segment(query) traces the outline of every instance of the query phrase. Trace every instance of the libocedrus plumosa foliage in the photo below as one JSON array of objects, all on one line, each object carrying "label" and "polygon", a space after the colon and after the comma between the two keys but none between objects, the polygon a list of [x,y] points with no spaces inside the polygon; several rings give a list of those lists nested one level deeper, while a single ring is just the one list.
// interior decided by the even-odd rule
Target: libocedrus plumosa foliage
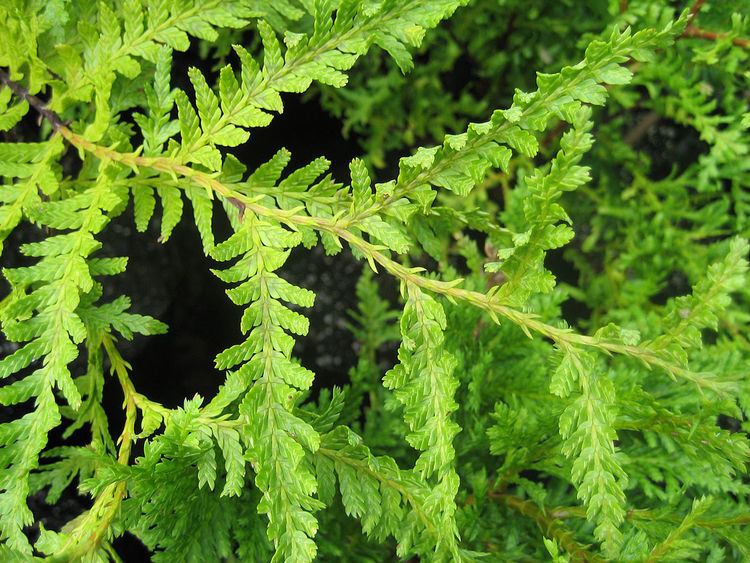
[{"label": "libocedrus plumosa foliage", "polygon": [[[587,10],[564,3],[449,0],[121,0],[113,3],[11,0],[0,6],[4,24],[0,31],[0,234],[7,258],[0,321],[10,351],[0,361],[0,403],[9,410],[0,427],[0,554],[3,560],[119,561],[113,541],[127,532],[142,540],[156,561],[544,560],[567,561],[743,560],[750,557],[747,416],[750,403],[747,299],[748,49],[746,11],[701,1],[676,9],[651,0],[595,2]],[[113,290],[108,278],[125,272],[129,257],[113,256],[102,234],[129,209],[139,232],[155,223],[164,244],[181,221],[193,222],[213,270],[242,314],[237,338],[215,357],[217,392],[170,409],[137,390],[118,340],[164,333],[169,329]],[[294,356],[295,341],[314,330],[304,312],[315,305],[315,293],[285,279],[285,263],[320,243],[327,254],[350,253],[364,264],[350,325],[361,353],[345,388],[330,388]],[[349,163],[349,178],[335,178],[325,157],[297,167],[284,147],[261,165],[248,167],[233,148],[254,143],[254,130],[283,117],[285,98],[311,91],[358,133],[367,153]],[[639,149],[659,119],[693,130],[706,148],[694,161],[655,177],[660,152]],[[91,499],[91,507],[60,529],[45,529],[27,502],[42,490],[53,505],[69,486]],[[121,392],[125,425],[114,429],[102,402],[105,387]],[[472,75],[456,96],[445,83],[446,72],[471,60]],[[206,60],[182,72],[175,56],[195,46]],[[380,296],[385,279],[396,280],[398,297]],[[679,269],[685,291],[669,292]],[[87,443],[57,445],[75,434]]]}]

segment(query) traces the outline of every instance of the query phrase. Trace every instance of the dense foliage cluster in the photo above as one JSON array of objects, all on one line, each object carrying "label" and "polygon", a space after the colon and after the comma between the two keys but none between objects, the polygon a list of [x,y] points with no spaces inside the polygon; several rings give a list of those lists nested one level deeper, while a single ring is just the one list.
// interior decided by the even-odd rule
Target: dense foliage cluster
[{"label": "dense foliage cluster", "polygon": [[[157,561],[542,561],[741,561],[750,559],[750,441],[748,242],[750,230],[750,2],[476,0],[7,0],[0,3],[0,236],[5,250],[0,321],[9,352],[0,361],[0,402],[9,412],[0,425],[0,560],[119,561],[113,541],[126,533],[139,537]],[[108,282],[127,268],[128,256],[115,256],[100,236],[123,214],[132,214],[138,231],[156,227],[164,244],[180,221],[192,221],[230,300],[244,310],[236,340],[215,358],[217,393],[168,408],[137,390],[121,341],[169,330]],[[330,254],[350,252],[364,265],[350,322],[360,354],[344,388],[330,387],[294,358],[295,339],[315,330],[303,313],[315,303],[314,292],[286,281],[284,270],[291,251],[320,245]],[[304,92],[337,118],[365,154],[349,163],[349,178],[334,178],[323,156],[297,168],[284,147],[257,168],[242,162],[235,147],[253,143],[253,131],[283,118],[284,100]],[[91,498],[90,508],[59,529],[46,529],[29,508],[28,498],[42,491],[53,505],[69,487]],[[101,404],[105,388],[121,392],[125,426],[116,427]],[[203,59],[178,77],[174,56],[195,46]],[[382,288],[394,280],[401,292],[390,300]]]}]

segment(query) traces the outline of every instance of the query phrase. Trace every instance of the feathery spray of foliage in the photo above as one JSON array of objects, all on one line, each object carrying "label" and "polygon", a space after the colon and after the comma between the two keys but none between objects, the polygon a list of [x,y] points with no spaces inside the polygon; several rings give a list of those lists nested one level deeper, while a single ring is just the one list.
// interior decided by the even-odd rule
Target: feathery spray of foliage
[{"label": "feathery spray of foliage", "polygon": [[[2,560],[118,561],[112,541],[127,532],[138,537],[159,561],[426,560],[738,561],[750,558],[747,415],[750,410],[748,303],[748,45],[748,6],[697,1],[680,11],[652,0],[576,2],[421,0],[129,0],[107,3],[11,0],[0,5],[0,177],[0,242],[24,257],[2,271],[8,288],[0,304],[0,321],[10,352],[0,359],[0,402],[10,413],[0,425],[0,554]],[[214,365],[224,379],[215,396],[187,398],[179,408],[166,408],[137,391],[117,340],[166,332],[162,322],[130,311],[129,297],[112,295],[106,280],[125,271],[128,257],[111,256],[100,235],[129,208],[139,232],[158,221],[159,241],[166,243],[187,210],[231,302],[242,307],[241,339],[217,355]],[[315,375],[292,356],[295,340],[313,330],[301,310],[314,306],[315,294],[284,279],[284,266],[294,248],[321,245],[329,255],[349,251],[367,267],[357,288],[361,308],[351,316],[361,355],[346,389],[323,389],[311,400]],[[359,134],[366,156],[352,161],[347,185],[334,180],[324,157],[290,171],[291,154],[284,149],[250,172],[231,149],[253,141],[252,129],[267,126],[285,110],[282,95],[317,93],[323,105]],[[702,140],[702,154],[683,167],[642,145],[655,124],[668,121]],[[58,531],[36,525],[27,498],[44,490],[51,505],[74,485],[92,504]],[[193,45],[217,67],[215,84],[195,67],[173,88],[175,53]],[[126,422],[115,439],[102,404],[103,388],[114,385],[121,389]],[[384,299],[371,270],[398,280],[401,306]],[[50,434],[62,425],[64,439],[85,434],[86,446],[49,446]],[[463,64],[470,74],[458,94],[445,81]],[[219,241],[213,213],[226,215],[232,232]],[[394,177],[372,173],[401,155]],[[675,291],[673,279],[679,273],[693,291]],[[399,347],[394,366],[384,347]],[[20,228],[34,237],[18,247]],[[556,279],[561,263],[575,274]],[[659,157],[672,168],[659,175]]]}]

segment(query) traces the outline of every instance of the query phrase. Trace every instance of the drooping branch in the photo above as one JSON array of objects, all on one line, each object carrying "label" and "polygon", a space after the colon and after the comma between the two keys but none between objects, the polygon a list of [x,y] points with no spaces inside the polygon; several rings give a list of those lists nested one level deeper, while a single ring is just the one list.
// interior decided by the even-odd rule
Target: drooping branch
[{"label": "drooping branch", "polygon": [[[48,562],[54,563],[78,560],[88,555],[92,555],[105,541],[112,522],[119,512],[122,501],[126,496],[127,484],[124,480],[109,484],[97,497],[93,506],[79,522],[70,534],[70,539],[58,553],[47,558]],[[135,435],[135,422],[137,414],[137,394],[127,371],[130,367],[120,354],[114,344],[114,339],[109,335],[105,335],[101,341],[110,361],[112,371],[117,377],[123,393],[126,418],[122,432],[118,440],[119,446],[117,462],[122,465],[128,466]]]},{"label": "drooping branch", "polygon": [[[574,346],[592,347],[607,353],[621,354],[640,360],[647,366],[661,368],[674,377],[682,377],[702,387],[722,392],[721,384],[701,374],[697,374],[673,364],[657,352],[646,348],[579,334],[567,328],[556,327],[543,322],[536,316],[509,306],[491,295],[458,287],[463,280],[441,281],[426,277],[390,258],[380,247],[367,241],[355,233],[364,217],[372,213],[377,213],[385,203],[375,204],[364,213],[340,214],[330,218],[299,215],[300,208],[284,210],[262,205],[263,194],[250,198],[217,179],[215,174],[202,172],[169,157],[157,156],[142,156],[139,151],[126,153],[98,145],[68,129],[55,114],[50,114],[39,100],[33,98],[33,107],[44,116],[54,120],[55,128],[70,144],[103,160],[116,162],[131,168],[137,173],[139,168],[144,167],[166,174],[174,178],[181,177],[205,189],[211,198],[215,194],[234,206],[242,213],[248,212],[280,222],[295,230],[303,226],[327,233],[345,241],[364,254],[373,268],[378,264],[400,280],[450,299],[464,301],[487,312],[496,323],[502,317],[521,327],[530,336],[534,331],[550,339],[563,348]],[[425,176],[431,173],[424,169],[406,186],[397,186],[391,201],[403,195],[413,183],[434,183]],[[452,152],[445,158],[428,170],[436,174],[451,164]],[[490,142],[492,135],[479,135],[466,142],[475,144]],[[30,95],[5,75],[5,79],[21,92],[25,99]],[[584,80],[580,75],[575,80]],[[532,103],[526,110],[531,111]]]},{"label": "drooping branch", "polygon": [[91,142],[61,124],[57,130],[70,144],[101,159],[119,163],[136,171],[142,167],[165,173],[175,177],[180,176],[207,190],[211,196],[216,195],[223,198],[237,208],[279,221],[294,229],[304,226],[328,233],[344,240],[363,253],[373,268],[378,264],[395,277],[433,293],[443,295],[449,299],[464,301],[487,312],[496,323],[502,317],[521,327],[528,336],[534,331],[562,346],[578,345],[596,348],[607,353],[623,355],[637,359],[648,366],[662,369],[671,376],[686,379],[701,387],[720,393],[724,391],[720,384],[702,374],[693,372],[672,364],[651,350],[576,333],[567,328],[560,328],[543,322],[536,315],[518,310],[499,302],[490,295],[458,287],[463,280],[441,281],[426,277],[390,258],[381,251],[381,247],[368,242],[349,230],[357,226],[357,218],[345,215],[333,218],[315,217],[298,214],[299,209],[284,210],[267,207],[259,202],[263,196],[250,197],[238,192],[216,178],[213,174],[202,172],[186,165],[177,164],[171,159],[164,157],[147,157],[134,153],[123,153]]}]

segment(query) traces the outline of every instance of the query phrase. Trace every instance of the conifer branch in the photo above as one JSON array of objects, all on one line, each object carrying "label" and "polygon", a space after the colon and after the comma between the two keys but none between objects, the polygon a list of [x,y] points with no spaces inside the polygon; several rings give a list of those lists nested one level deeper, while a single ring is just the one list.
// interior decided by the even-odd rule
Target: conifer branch
[{"label": "conifer branch", "polygon": [[[97,551],[103,543],[109,542],[108,533],[114,519],[120,510],[120,505],[126,494],[127,484],[124,480],[109,485],[97,496],[92,507],[82,520],[78,521],[74,530],[67,534],[67,541],[58,553],[44,559],[52,563],[60,563],[79,560]],[[117,463],[125,466],[129,464],[132,446],[136,438],[135,431],[135,422],[137,414],[137,394],[128,374],[130,367],[121,356],[115,346],[113,338],[109,335],[103,335],[102,345],[106,351],[112,370],[117,377],[124,395],[125,419],[123,430],[118,439],[119,446]]]},{"label": "conifer branch", "polygon": [[487,312],[494,321],[498,322],[501,317],[507,319],[521,328],[530,336],[533,331],[561,345],[578,345],[601,350],[609,354],[616,354],[634,358],[648,366],[661,369],[671,376],[685,379],[700,387],[722,394],[732,391],[719,382],[714,381],[708,373],[697,373],[683,368],[663,358],[656,353],[642,347],[630,345],[575,333],[571,329],[558,327],[542,322],[535,314],[517,310],[499,303],[487,294],[458,287],[462,280],[440,281],[425,277],[385,256],[378,247],[352,235],[346,230],[334,227],[328,227],[316,222],[316,227],[323,228],[327,227],[338,236],[349,243],[393,275],[403,281],[444,296],[452,300],[466,302]]},{"label": "conifer branch", "polygon": [[360,217],[329,219],[295,214],[299,209],[286,210],[272,209],[258,203],[259,199],[246,196],[221,182],[215,175],[199,171],[189,166],[176,164],[170,158],[141,156],[134,153],[123,153],[97,145],[74,133],[65,127],[61,127],[58,132],[74,146],[91,153],[100,159],[114,161],[136,170],[142,167],[187,178],[210,193],[218,194],[240,210],[248,210],[259,216],[276,219],[294,228],[300,226],[308,226],[331,234],[346,241],[359,250],[373,263],[378,263],[394,276],[417,286],[453,299],[467,302],[486,311],[495,320],[504,317],[528,332],[536,332],[556,342],[597,348],[605,352],[633,357],[648,366],[660,368],[671,376],[686,379],[698,386],[723,394],[731,391],[709,377],[709,373],[696,373],[673,364],[655,353],[638,346],[633,346],[574,333],[570,329],[554,327],[539,320],[534,314],[522,312],[500,303],[491,295],[456,287],[462,280],[444,282],[423,277],[389,258],[378,247],[351,233],[349,229]]},{"label": "conifer branch", "polygon": [[[537,332],[559,343],[592,346],[607,352],[632,356],[651,366],[660,367],[672,375],[686,378],[701,386],[720,392],[720,387],[708,378],[673,365],[657,355],[639,347],[604,341],[547,325],[535,319],[533,315],[512,309],[498,302],[492,295],[469,291],[456,287],[459,282],[440,282],[421,277],[385,256],[377,247],[346,230],[361,221],[364,215],[356,215],[347,219],[310,217],[294,214],[295,209],[288,211],[268,208],[257,203],[258,198],[250,198],[225,185],[212,174],[201,172],[167,157],[147,157],[132,153],[123,153],[97,145],[64,127],[58,129],[66,140],[81,150],[89,152],[101,159],[114,161],[136,170],[142,167],[188,179],[207,190],[210,196],[214,192],[242,211],[249,210],[258,215],[281,221],[294,229],[300,226],[309,226],[329,233],[350,243],[364,254],[372,264],[376,262],[400,279],[451,298],[468,302],[487,311],[495,320],[502,316],[521,326],[524,330]],[[398,182],[389,201],[394,201],[407,194],[415,187],[435,182],[445,170],[455,166],[465,154],[471,155],[483,151],[482,147],[513,131],[521,132],[513,123],[534,120],[534,116],[550,104],[576,90],[576,84],[590,84],[611,59],[605,58],[596,65],[584,66],[585,72],[573,74],[573,79],[561,86],[551,78],[552,88],[545,86],[545,95],[532,96],[532,102],[521,104],[521,108],[499,112],[498,129],[493,129],[491,123],[473,126],[474,135],[456,145],[454,141],[448,141],[446,147],[459,146],[458,150],[447,150],[446,158],[429,157],[429,166],[418,166],[415,174],[400,187]],[[653,35],[639,40],[626,34],[612,40],[622,44],[623,52],[628,52],[631,44],[652,40]],[[381,203],[369,208],[364,217],[381,210],[385,204]],[[578,94],[588,100],[590,94]],[[618,82],[620,77],[609,79]],[[613,57],[616,61],[622,54]]]},{"label": "conifer branch", "polygon": [[[516,6],[449,0],[277,0],[125,0],[120,3],[38,3],[0,9],[0,132],[9,131],[0,147],[0,240],[16,243],[25,222],[39,229],[34,241],[20,245],[21,265],[2,270],[11,291],[0,302],[0,321],[11,353],[0,359],[0,403],[26,413],[0,425],[0,560],[117,558],[111,541],[125,530],[141,539],[156,561],[228,559],[264,561],[394,557],[438,562],[475,560],[483,548],[502,558],[549,552],[553,559],[610,560],[700,559],[710,550],[736,557],[750,552],[750,542],[740,531],[747,505],[742,486],[750,445],[741,428],[747,411],[747,244],[742,238],[750,216],[742,170],[750,114],[733,97],[744,76],[695,42],[669,48],[681,36],[721,41],[731,60],[740,60],[746,39],[698,28],[699,0],[684,12],[647,2],[586,14],[564,33],[555,7],[535,18],[533,49],[527,49]],[[101,255],[100,235],[131,203],[136,230],[148,231],[159,204],[159,242],[166,242],[189,208],[206,257],[226,264],[212,272],[227,285],[228,299],[242,308],[241,337],[214,358],[224,380],[210,402],[197,395],[170,409],[137,392],[115,341],[165,332],[164,324],[131,311],[127,296],[112,297],[102,278],[123,273],[128,259]],[[311,322],[299,311],[313,305],[314,293],[281,277],[286,260],[320,244],[328,255],[344,250],[400,283],[404,311],[391,311],[372,280],[358,285],[360,361],[349,388],[328,390],[293,356],[296,336],[307,336]],[[283,95],[305,92],[316,81],[324,105],[358,129],[373,158],[427,137],[441,140],[399,160],[395,178],[375,185],[363,158],[349,162],[350,182],[336,182],[325,157],[288,171],[292,156],[284,148],[252,171],[224,148],[241,145],[284,110]],[[639,105],[694,129],[708,146],[697,163],[654,183],[650,161],[628,146],[645,128],[621,134]],[[27,498],[44,491],[51,505],[75,482],[94,505],[59,530],[43,529],[32,547],[25,528],[34,522]],[[188,89],[172,88],[175,54],[200,40],[201,56],[222,59],[251,23],[259,56],[239,46],[211,85],[203,68],[187,70]],[[105,358],[123,391],[125,422],[117,445],[110,436],[103,404]],[[458,97],[440,88],[457,56],[468,56],[472,78],[488,82],[490,95],[467,86]],[[509,93],[492,76],[514,77],[513,103],[451,136],[443,133]],[[561,321],[564,292],[593,309],[581,315],[582,333]],[[30,110],[39,115],[41,141],[18,143],[15,128]],[[64,421],[63,439],[90,429],[89,445],[47,448],[48,435]],[[569,64],[581,35],[614,23],[618,27],[590,43],[581,62]],[[671,291],[678,269],[691,281],[693,292],[661,303],[661,290]],[[385,362],[400,312],[398,364],[379,381]],[[578,270],[580,282],[557,283],[558,259]],[[483,192],[498,177],[503,182],[503,210]],[[509,18],[509,29],[474,31],[474,23]],[[214,213],[223,208],[231,231],[218,241]],[[421,67],[409,80],[396,73],[413,68],[411,49],[421,46]],[[525,79],[535,54],[552,73]],[[530,522],[508,519],[485,498],[497,500]],[[438,263],[434,273],[413,266],[429,256]],[[538,150],[554,142],[557,152],[542,163]],[[544,510],[550,489],[556,503],[582,505]],[[354,535],[335,508],[362,526]],[[637,71],[640,88],[620,89]],[[458,10],[455,21],[422,36]],[[375,45],[390,56],[364,58]],[[514,56],[493,56],[500,41]],[[466,279],[455,279],[457,265],[467,265]],[[607,119],[592,110],[608,102]],[[696,71],[683,72],[692,52]],[[625,19],[642,31],[619,28]]]}]

